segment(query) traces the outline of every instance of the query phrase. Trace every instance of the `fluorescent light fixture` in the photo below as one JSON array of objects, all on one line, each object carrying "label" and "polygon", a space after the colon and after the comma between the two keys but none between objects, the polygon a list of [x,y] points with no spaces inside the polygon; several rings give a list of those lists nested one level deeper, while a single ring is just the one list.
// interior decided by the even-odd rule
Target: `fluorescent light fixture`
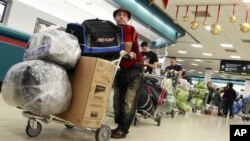
[{"label": "fluorescent light fixture", "polygon": [[182,65],[183,64],[177,63],[178,65]]},{"label": "fluorescent light fixture", "polygon": [[204,47],[200,44],[191,44],[192,47],[198,48],[202,48]]},{"label": "fluorescent light fixture", "polygon": [[205,56],[213,56],[212,53],[201,53]]},{"label": "fluorescent light fixture", "polygon": [[212,26],[204,26],[206,30],[210,31],[211,27]]},{"label": "fluorescent light fixture", "polygon": [[191,65],[196,66],[197,66],[199,65],[195,63],[191,63]]},{"label": "fluorescent light fixture", "polygon": [[185,60],[179,59],[176,60],[179,62],[183,62]]},{"label": "fluorescent light fixture", "polygon": [[243,3],[250,3],[250,0],[243,0]]},{"label": "fluorescent light fixture", "polygon": [[233,48],[233,46],[234,45],[230,44],[221,43],[220,46],[226,48]]},{"label": "fluorescent light fixture", "polygon": [[200,59],[195,59],[193,60],[199,62],[204,61]]},{"label": "fluorescent light fixture", "polygon": [[203,72],[198,72],[199,74],[203,74]]},{"label": "fluorescent light fixture", "polygon": [[214,71],[214,73],[219,73],[219,71]]},{"label": "fluorescent light fixture", "polygon": [[236,59],[240,59],[241,57],[236,55],[232,55],[229,57]]},{"label": "fluorescent light fixture", "polygon": [[191,69],[190,71],[194,72],[196,70]]},{"label": "fluorescent light fixture", "polygon": [[187,51],[183,51],[179,50],[178,53],[185,54],[187,54]]}]

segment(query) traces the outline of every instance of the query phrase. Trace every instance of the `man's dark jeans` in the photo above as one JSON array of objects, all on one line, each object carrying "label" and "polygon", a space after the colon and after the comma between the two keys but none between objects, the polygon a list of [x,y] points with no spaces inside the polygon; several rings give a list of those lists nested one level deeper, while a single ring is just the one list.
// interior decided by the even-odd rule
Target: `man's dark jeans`
[{"label": "man's dark jeans", "polygon": [[[114,105],[113,103],[115,118],[115,123],[117,123],[119,128],[125,132],[128,133],[128,131],[135,115],[139,93],[140,88],[142,80],[142,73],[138,73],[135,76],[136,71],[134,72],[120,71],[122,70],[118,71],[114,81],[114,98],[113,96]],[[126,76],[128,73],[134,73],[132,75],[135,75],[134,78],[129,80],[126,80],[127,77]]]}]

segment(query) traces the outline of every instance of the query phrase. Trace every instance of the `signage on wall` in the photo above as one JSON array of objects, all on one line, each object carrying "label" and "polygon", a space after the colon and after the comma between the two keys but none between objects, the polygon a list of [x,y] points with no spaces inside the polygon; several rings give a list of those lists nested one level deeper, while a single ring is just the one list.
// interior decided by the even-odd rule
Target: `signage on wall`
[{"label": "signage on wall", "polygon": [[248,61],[244,61],[228,60],[221,60],[220,67],[220,72],[231,73],[235,74],[250,75],[250,62]]}]

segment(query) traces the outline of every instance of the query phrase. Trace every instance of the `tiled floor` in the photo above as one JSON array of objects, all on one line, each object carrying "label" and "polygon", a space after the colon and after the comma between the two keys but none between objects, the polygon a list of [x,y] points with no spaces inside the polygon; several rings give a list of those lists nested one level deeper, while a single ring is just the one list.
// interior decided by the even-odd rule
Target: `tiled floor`
[{"label": "tiled floor", "polygon": [[[250,122],[243,122],[240,118],[231,119],[220,117],[202,115],[194,114],[186,114],[185,116],[179,115],[173,119],[169,117],[165,117],[163,118],[161,126],[157,126],[157,123],[150,119],[140,119],[137,126],[132,125],[129,133],[126,139],[120,139],[120,141],[229,141],[229,124],[250,124]],[[95,136],[94,132],[79,128],[67,129],[61,124],[54,123],[46,124],[42,124],[43,128],[41,134],[35,138],[31,138],[27,136],[25,132],[25,128],[27,124],[27,118],[24,118],[21,113],[21,110],[11,106],[5,104],[2,98],[2,96],[0,93],[0,141],[95,141]],[[114,129],[115,125],[112,118],[107,118],[106,123]],[[110,141],[114,141],[114,139],[110,139]]]}]

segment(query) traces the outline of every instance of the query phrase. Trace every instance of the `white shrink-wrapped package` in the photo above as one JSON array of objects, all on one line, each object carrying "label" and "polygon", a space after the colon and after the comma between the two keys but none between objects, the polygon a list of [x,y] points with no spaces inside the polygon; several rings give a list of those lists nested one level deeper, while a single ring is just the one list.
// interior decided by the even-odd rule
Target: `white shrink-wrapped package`
[{"label": "white shrink-wrapped package", "polygon": [[81,50],[78,41],[78,39],[74,36],[65,32],[55,29],[51,29],[53,30],[46,30],[46,31],[35,34],[30,39],[28,48],[25,51],[24,55],[24,59],[25,61],[32,60],[38,60],[36,59],[42,60],[49,61],[63,66],[68,69],[73,69],[81,54]]},{"label": "white shrink-wrapped package", "polygon": [[71,85],[67,74],[64,68],[55,64],[47,62],[40,60],[34,60],[32,61],[28,61],[19,63],[12,66],[7,73],[4,79],[2,86],[2,92],[4,100],[7,104],[20,107],[33,113],[39,115],[51,115],[60,113],[68,109],[72,96],[71,91]]}]

